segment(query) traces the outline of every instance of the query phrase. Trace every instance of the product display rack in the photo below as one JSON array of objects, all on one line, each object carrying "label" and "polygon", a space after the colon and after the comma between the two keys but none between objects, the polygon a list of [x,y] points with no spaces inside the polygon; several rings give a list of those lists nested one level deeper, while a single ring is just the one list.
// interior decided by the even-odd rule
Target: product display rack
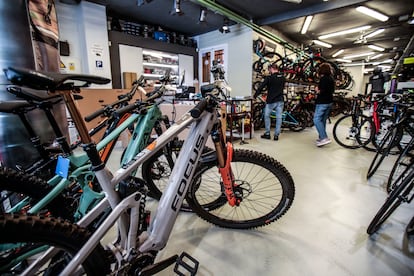
[{"label": "product display rack", "polygon": [[143,50],[143,75],[148,78],[159,78],[165,74],[166,70],[171,70],[171,77],[177,77],[179,68],[178,59],[178,55],[169,53],[151,50]]}]

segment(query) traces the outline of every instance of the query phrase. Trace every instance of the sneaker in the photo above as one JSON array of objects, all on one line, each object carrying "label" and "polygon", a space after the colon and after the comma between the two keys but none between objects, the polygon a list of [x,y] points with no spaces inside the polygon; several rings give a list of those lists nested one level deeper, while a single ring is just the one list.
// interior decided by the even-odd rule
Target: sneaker
[{"label": "sneaker", "polygon": [[262,136],[261,134],[261,138],[266,139],[270,139],[270,134],[266,133],[265,132]]},{"label": "sneaker", "polygon": [[316,146],[320,147],[328,144],[332,142],[331,141],[329,138],[325,138],[323,139],[322,139],[316,142]]},{"label": "sneaker", "polygon": [[274,139],[276,141],[279,139],[277,134],[276,136],[275,134]]}]

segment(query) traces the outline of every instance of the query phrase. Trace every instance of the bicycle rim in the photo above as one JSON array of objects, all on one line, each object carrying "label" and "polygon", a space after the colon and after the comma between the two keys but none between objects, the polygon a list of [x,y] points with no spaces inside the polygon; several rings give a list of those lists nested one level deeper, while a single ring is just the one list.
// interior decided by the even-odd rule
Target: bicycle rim
[{"label": "bicycle rim", "polygon": [[193,210],[203,219],[220,227],[238,229],[247,229],[254,228],[266,225],[278,219],[288,210],[292,203],[295,191],[293,180],[287,170],[279,162],[268,156],[260,153],[247,150],[235,150],[231,165],[236,184],[235,191],[241,198],[241,202],[239,206],[230,206],[227,202],[226,198],[224,194],[222,182],[215,163],[204,164],[204,167],[200,168],[194,178],[189,192],[187,196],[187,200]]},{"label": "bicycle rim", "polygon": [[354,120],[354,115],[346,115],[337,120],[334,126],[333,131],[333,135],[336,142],[343,147],[353,149],[358,148],[367,144],[371,141],[373,135],[373,131],[372,122],[368,118],[361,116],[357,116]]},{"label": "bicycle rim", "polygon": [[396,181],[402,180],[401,184],[396,186],[399,186],[392,191],[385,202],[381,207],[370,223],[367,229],[367,233],[370,235],[374,234],[399,206],[405,199],[410,193],[413,188],[413,183],[412,179],[414,170],[412,170],[409,175],[409,176],[405,178],[401,177]]}]

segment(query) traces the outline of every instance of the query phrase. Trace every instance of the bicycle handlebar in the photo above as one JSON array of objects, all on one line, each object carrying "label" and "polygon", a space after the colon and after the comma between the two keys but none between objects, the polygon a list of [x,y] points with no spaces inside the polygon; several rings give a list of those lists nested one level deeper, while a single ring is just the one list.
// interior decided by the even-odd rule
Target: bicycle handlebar
[{"label": "bicycle handlebar", "polygon": [[106,105],[102,108],[84,117],[85,122],[89,122],[108,111],[118,106],[123,103],[125,103],[131,100],[135,94],[138,88],[139,89],[145,94],[145,90],[142,89],[144,77],[140,76],[141,77],[137,80],[133,82],[133,86],[130,92],[118,96],[118,100],[110,104]]},{"label": "bicycle handlebar", "polygon": [[196,119],[200,117],[200,116],[203,112],[207,108],[209,100],[210,100],[210,96],[207,96],[207,97],[201,100],[200,101],[195,107],[190,110],[190,113],[192,117]]}]

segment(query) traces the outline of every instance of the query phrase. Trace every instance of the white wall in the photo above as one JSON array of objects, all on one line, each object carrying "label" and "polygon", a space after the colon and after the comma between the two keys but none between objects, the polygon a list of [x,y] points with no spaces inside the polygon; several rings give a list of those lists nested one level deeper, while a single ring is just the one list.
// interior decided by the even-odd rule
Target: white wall
[{"label": "white wall", "polygon": [[[70,73],[79,73],[96,75],[108,78],[111,78],[111,71],[109,51],[106,11],[104,6],[84,1],[77,5],[70,5],[64,4],[58,1],[55,1],[59,27],[60,36],[60,40],[69,42],[70,50],[70,56],[61,58],[66,67],[63,71]],[[111,84],[99,85],[99,88],[112,88]]]},{"label": "white wall", "polygon": [[[212,47],[216,45],[227,45],[227,80],[232,89],[231,96],[250,96],[252,92],[252,82],[251,69],[253,61],[252,58],[252,35],[253,31],[249,28],[238,24],[230,27],[231,32],[226,34],[215,31],[200,35],[196,37],[198,44],[198,48],[200,49]],[[199,72],[199,76],[201,76],[201,72]]]},{"label": "white wall", "polygon": [[345,67],[345,71],[347,71],[351,76],[354,81],[354,84],[352,88],[351,92],[348,93],[348,97],[349,96],[360,94],[364,94],[365,93],[365,89],[364,70],[364,66],[348,66],[350,67]]}]

